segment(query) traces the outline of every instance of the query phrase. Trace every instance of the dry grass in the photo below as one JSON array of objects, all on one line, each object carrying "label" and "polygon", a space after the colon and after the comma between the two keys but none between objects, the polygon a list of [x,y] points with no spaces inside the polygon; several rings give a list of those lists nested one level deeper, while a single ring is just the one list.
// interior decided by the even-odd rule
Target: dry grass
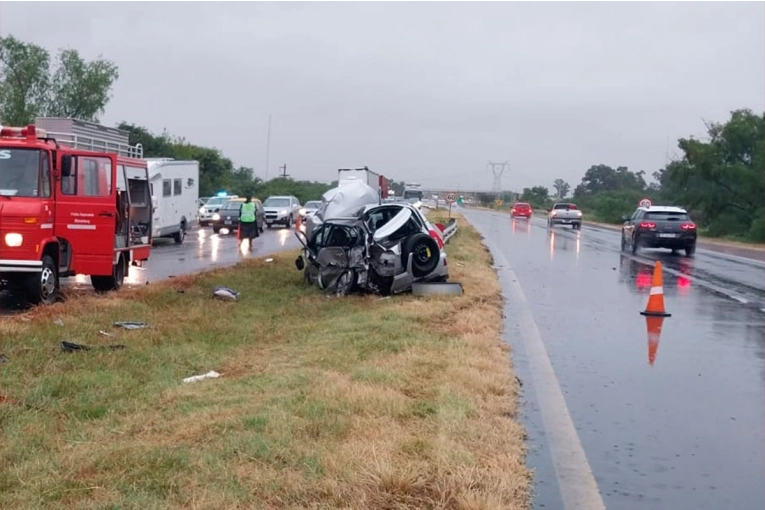
[{"label": "dry grass", "polygon": [[[270,509],[327,508],[381,509],[430,508],[477,510],[528,508],[531,475],[524,465],[524,432],[516,420],[518,386],[510,368],[507,347],[500,341],[501,305],[498,283],[478,234],[463,222],[449,248],[452,279],[463,282],[467,293],[459,298],[369,297],[329,298],[303,285],[290,256],[274,257],[274,262],[252,261],[236,267],[105,297],[82,295],[56,306],[33,311],[30,318],[11,318],[0,321],[1,350],[11,361],[0,366],[0,424],[2,428],[0,508]],[[63,339],[89,345],[126,344],[126,350],[62,353],[57,344]],[[220,283],[242,291],[242,299],[234,304],[211,299],[211,288]],[[124,331],[110,326],[116,320],[146,321],[152,326],[148,330]],[[180,379],[213,370],[224,377],[186,385]],[[113,337],[98,334],[107,329]]]}]

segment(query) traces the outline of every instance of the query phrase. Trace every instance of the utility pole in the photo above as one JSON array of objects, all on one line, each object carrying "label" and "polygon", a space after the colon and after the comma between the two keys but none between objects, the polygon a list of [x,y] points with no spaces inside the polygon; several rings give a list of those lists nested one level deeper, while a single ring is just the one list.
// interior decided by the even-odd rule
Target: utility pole
[{"label": "utility pole", "polygon": [[287,178],[288,176],[287,171],[287,167],[286,163],[282,166],[278,168],[282,171],[282,173],[281,177],[283,178]]},{"label": "utility pole", "polygon": [[495,198],[499,198],[502,193],[502,176],[506,169],[509,169],[509,162],[495,163],[490,161],[488,165],[492,172],[494,178],[492,188],[491,192],[495,194]]}]

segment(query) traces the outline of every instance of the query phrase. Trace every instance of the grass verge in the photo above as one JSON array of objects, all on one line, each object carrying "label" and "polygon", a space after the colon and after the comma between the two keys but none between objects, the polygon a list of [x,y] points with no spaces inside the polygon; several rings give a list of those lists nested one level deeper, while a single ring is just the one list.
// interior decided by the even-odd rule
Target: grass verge
[{"label": "grass verge", "polygon": [[[0,366],[1,508],[134,508],[138,509],[213,508],[515,509],[528,508],[531,475],[525,466],[524,431],[516,420],[518,388],[501,335],[501,291],[478,233],[460,219],[460,230],[448,246],[452,279],[464,283],[464,297],[415,298],[411,296],[331,298],[303,285],[292,254],[242,264],[234,268],[170,281],[109,296],[83,295],[56,306],[35,310],[31,318],[13,317],[0,320],[0,346],[10,360]],[[120,343],[127,349],[63,353],[58,348],[61,339],[93,346]],[[242,299],[235,303],[212,300],[212,287],[220,283],[241,291]],[[147,321],[149,329],[128,331],[110,327],[117,321]],[[214,370],[223,377],[184,385],[181,379]]]}]

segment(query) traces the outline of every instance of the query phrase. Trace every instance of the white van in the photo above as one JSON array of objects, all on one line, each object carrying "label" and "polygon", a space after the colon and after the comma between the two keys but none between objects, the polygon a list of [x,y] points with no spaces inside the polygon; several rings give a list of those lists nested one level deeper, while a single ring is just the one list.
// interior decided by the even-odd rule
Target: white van
[{"label": "white van", "polygon": [[186,233],[196,225],[198,220],[199,178],[199,162],[191,160],[181,161],[170,158],[147,158],[151,186],[153,210],[152,230],[154,239],[162,237],[172,237],[178,245],[183,243]]}]

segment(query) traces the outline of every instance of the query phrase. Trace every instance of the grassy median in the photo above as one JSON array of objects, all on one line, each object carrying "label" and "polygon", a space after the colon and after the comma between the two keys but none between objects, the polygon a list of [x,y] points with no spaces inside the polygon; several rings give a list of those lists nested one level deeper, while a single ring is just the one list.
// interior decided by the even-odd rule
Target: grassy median
[{"label": "grassy median", "polygon": [[[518,386],[510,367],[507,348],[500,338],[502,312],[498,283],[478,234],[461,220],[460,230],[448,247],[452,279],[464,283],[464,297],[329,297],[304,286],[289,254],[187,278],[179,278],[106,297],[85,294],[58,305],[0,321],[0,350],[9,360],[0,366],[1,483],[0,508],[133,508],[137,509],[320,508],[388,509],[411,508],[498,509],[527,508],[531,476],[525,466],[524,431],[516,420]],[[214,301],[211,288],[221,283],[241,291],[240,302]],[[95,346],[124,344],[124,350],[60,351],[60,340]],[[144,321],[149,329],[129,331],[112,327],[113,321]],[[223,377],[184,385],[181,379],[214,370]]]}]

